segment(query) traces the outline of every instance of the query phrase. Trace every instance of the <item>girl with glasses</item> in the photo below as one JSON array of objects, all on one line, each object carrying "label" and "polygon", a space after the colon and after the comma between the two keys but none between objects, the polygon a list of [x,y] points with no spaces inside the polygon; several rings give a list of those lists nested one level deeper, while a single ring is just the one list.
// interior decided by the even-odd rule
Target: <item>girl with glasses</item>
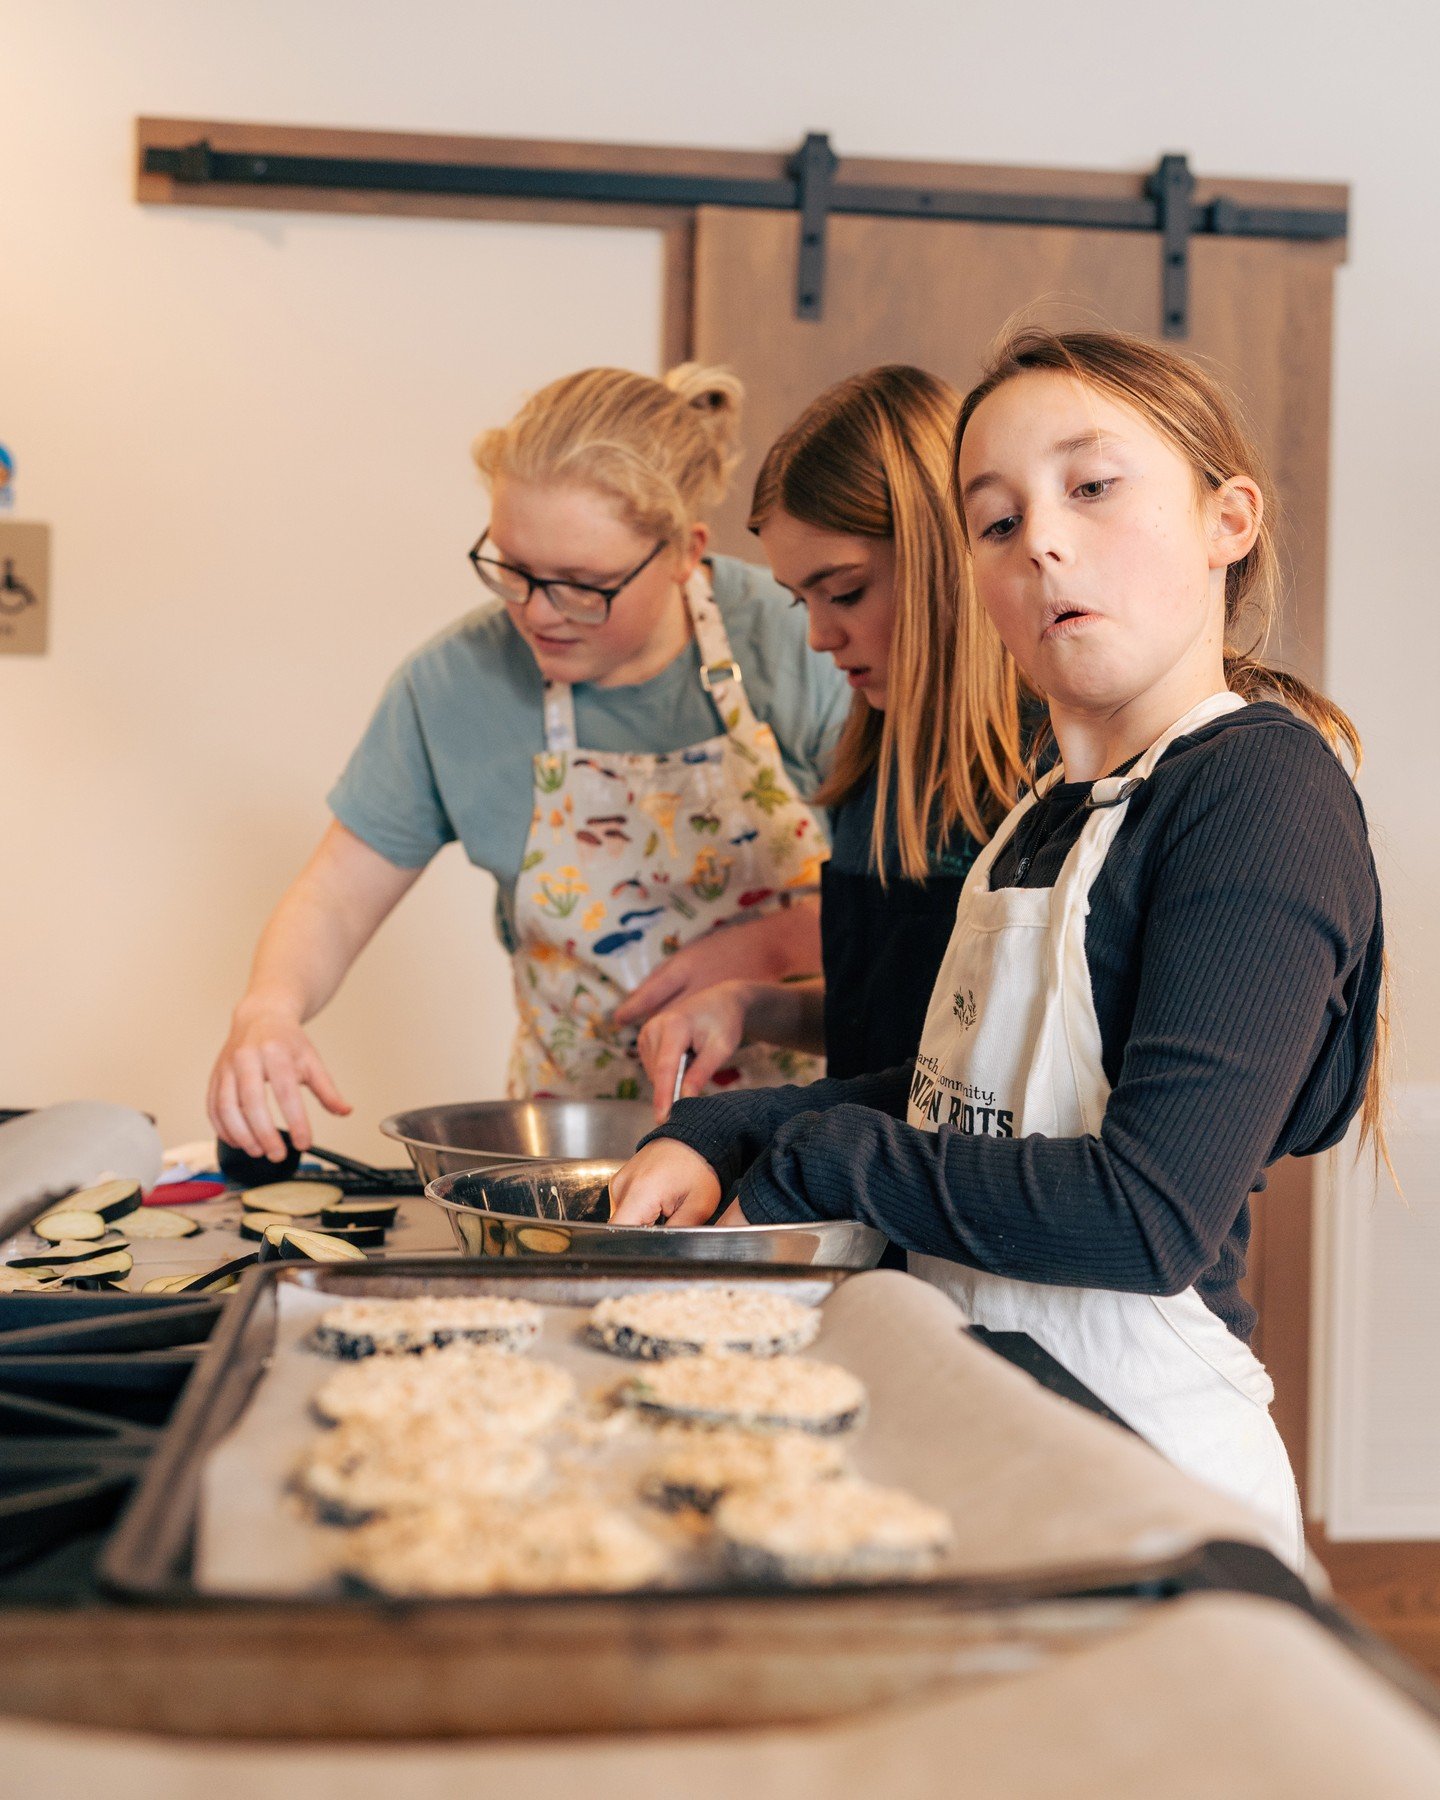
[{"label": "girl with glasses", "polygon": [[[635,1040],[646,1012],[732,973],[773,980],[819,968],[816,894],[827,842],[803,796],[817,785],[843,721],[847,689],[830,661],[806,648],[803,622],[767,574],[731,558],[707,555],[706,510],[722,496],[736,461],[741,387],[728,373],[685,365],[662,380],[615,369],[590,369],[552,383],[474,448],[492,497],[490,525],[469,554],[486,601],[403,664],[329,798],[334,818],[314,856],[269,921],[210,1083],[209,1112],[217,1133],[254,1155],[283,1156],[271,1103],[301,1149],[311,1143],[302,1087],[334,1113],[350,1110],[305,1030],[377,927],[449,841],[497,879],[496,927],[512,958],[519,1025],[509,1069],[511,1096],[640,1097],[650,1092]],[[736,1087],[813,1076],[817,1065],[793,1051],[759,1044],[737,1049],[711,1080]],[[640,1009],[616,1009],[648,981]]]},{"label": "girl with glasses", "polygon": [[[610,1184],[619,1221],[705,1222],[733,1188],[726,1222],[854,1217],[881,1228],[910,1254],[911,1271],[947,1291],[973,1323],[1034,1338],[1178,1467],[1249,1504],[1293,1563],[1304,1555],[1298,1499],[1287,1456],[1269,1413],[1271,1382],[1248,1345],[1256,1315],[1240,1292],[1250,1231],[1250,1197],[1264,1188],[1264,1169],[1338,1143],[1355,1115],[1382,1155],[1385,1007],[1381,900],[1363,812],[1344,759],[1358,760],[1359,739],[1343,712],[1296,677],[1258,662],[1277,587],[1270,492],[1260,460],[1227,395],[1194,364],[1147,341],[1094,331],[1060,336],[1028,330],[1005,344],[961,409],[953,459],[957,511],[976,593],[1032,689],[1045,698],[1048,729],[1032,749],[1031,788],[999,827],[966,880],[915,1056],[894,1070],[806,1090],[685,1102]],[[1032,761],[1052,739],[1059,759],[1035,774]]]}]

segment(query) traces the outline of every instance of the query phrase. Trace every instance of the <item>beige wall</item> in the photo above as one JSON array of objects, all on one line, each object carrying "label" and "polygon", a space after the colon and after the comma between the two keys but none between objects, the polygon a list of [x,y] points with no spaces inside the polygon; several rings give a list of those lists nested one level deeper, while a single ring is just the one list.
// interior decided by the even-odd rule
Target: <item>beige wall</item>
[{"label": "beige wall", "polygon": [[[1440,639],[1430,535],[1440,247],[1432,230],[1434,13],[1420,4],[1369,9],[1361,35],[1341,0],[1251,10],[1242,24],[1200,7],[1164,20],[1140,0],[1095,9],[1037,0],[1017,34],[1013,10],[899,0],[888,6],[634,0],[527,7],[456,0],[272,0],[224,10],[167,0],[0,0],[7,168],[0,190],[0,436],[19,460],[17,517],[49,520],[55,529],[53,649],[44,660],[0,659],[0,1106],[100,1094],[152,1108],[172,1142],[201,1130],[203,1082],[262,917],[324,823],[322,795],[402,652],[474,601],[463,554],[483,509],[465,457],[469,437],[551,373],[597,358],[655,366],[659,247],[649,234],[138,208],[130,197],[130,131],[136,113],[772,147],[822,126],[848,152],[1133,167],[1183,147],[1201,170],[1353,180],[1352,265],[1340,275],[1330,647],[1334,684],[1371,746],[1364,788],[1382,850],[1412,1080],[1440,1081],[1440,951],[1428,926],[1440,862],[1437,804],[1420,755]],[[362,1154],[379,1150],[373,1122],[396,1105],[497,1091],[510,1015],[503,965],[488,933],[489,885],[449,852],[381,936],[317,1031],[358,1116],[324,1136]]]}]

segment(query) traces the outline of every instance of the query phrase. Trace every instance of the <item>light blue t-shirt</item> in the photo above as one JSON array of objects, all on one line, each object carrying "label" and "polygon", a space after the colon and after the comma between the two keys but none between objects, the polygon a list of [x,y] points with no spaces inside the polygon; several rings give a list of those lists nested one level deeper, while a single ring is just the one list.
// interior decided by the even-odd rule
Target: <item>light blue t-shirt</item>
[{"label": "light blue t-shirt", "polygon": [[[386,859],[403,868],[423,867],[446,843],[459,839],[472,862],[494,874],[500,887],[496,919],[503,940],[512,944],[513,896],[533,813],[532,758],[544,748],[541,675],[529,650],[498,601],[463,617],[412,655],[390,679],[376,712],[327,800],[335,817]],[[774,729],[785,768],[803,796],[810,794],[826,772],[850,701],[845,679],[830,659],[807,648],[805,614],[764,570],[719,555],[710,561],[713,590],[753,710]],[[694,640],[658,675],[639,685],[604,687],[583,683],[573,688],[579,747],[610,752],[672,752],[721,734],[714,703],[699,683],[700,653]]]}]

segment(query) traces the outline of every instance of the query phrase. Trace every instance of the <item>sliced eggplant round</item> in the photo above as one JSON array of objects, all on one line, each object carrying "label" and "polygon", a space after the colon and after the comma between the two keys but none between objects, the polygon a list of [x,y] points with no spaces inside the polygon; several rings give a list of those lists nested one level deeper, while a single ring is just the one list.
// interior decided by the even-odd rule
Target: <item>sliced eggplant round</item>
[{"label": "sliced eggplant round", "polygon": [[244,1191],[238,1196],[244,1206],[292,1217],[306,1217],[319,1214],[321,1210],[344,1198],[343,1190],[334,1184],[316,1181],[288,1181],[264,1185]]},{"label": "sliced eggplant round", "polygon": [[52,1282],[41,1279],[36,1272],[15,1270],[12,1266],[0,1266],[0,1293],[21,1292],[49,1292]]},{"label": "sliced eggplant round", "polygon": [[375,1226],[386,1231],[394,1225],[398,1212],[399,1201],[347,1198],[322,1209],[320,1215],[322,1226],[329,1228],[341,1228],[349,1226]]},{"label": "sliced eggplant round", "polygon": [[295,1221],[284,1215],[265,1212],[243,1212],[239,1224],[239,1233],[243,1238],[263,1241],[266,1229],[272,1226],[290,1229]]},{"label": "sliced eggplant round", "polygon": [[112,1178],[76,1192],[68,1196],[63,1207],[67,1211],[86,1211],[95,1213],[105,1220],[113,1220],[130,1212],[141,1204],[142,1186],[139,1181],[127,1178]]},{"label": "sliced eggplant round", "polygon": [[105,1234],[107,1227],[105,1219],[96,1212],[65,1209],[54,1211],[36,1219],[32,1227],[37,1235],[49,1242],[56,1243],[66,1240],[88,1240],[99,1239]]},{"label": "sliced eggplant round", "polygon": [[289,1226],[270,1226],[266,1230],[260,1255],[262,1260],[303,1260],[319,1262],[335,1262],[367,1259],[364,1250],[336,1236]]},{"label": "sliced eggplant round", "polygon": [[172,1240],[196,1235],[202,1228],[199,1222],[186,1214],[155,1207],[142,1207],[115,1220],[116,1228],[122,1230],[135,1240]]},{"label": "sliced eggplant round", "polygon": [[385,1227],[371,1224],[355,1224],[339,1227],[331,1227],[319,1235],[332,1237],[363,1249],[382,1248],[385,1242],[387,1233]]},{"label": "sliced eggplant round", "polygon": [[9,1259],[10,1266],[20,1269],[76,1264],[94,1259],[128,1247],[128,1238],[118,1233],[108,1233],[99,1240],[66,1239],[50,1246],[44,1251],[15,1256]]},{"label": "sliced eggplant round", "polygon": [[179,1288],[196,1277],[192,1272],[154,1277],[144,1282],[140,1290],[143,1293],[166,1293]]},{"label": "sliced eggplant round", "polygon": [[77,1264],[69,1265],[58,1271],[67,1285],[86,1287],[109,1287],[117,1284],[130,1274],[133,1268],[133,1259],[129,1252],[121,1250]]},{"label": "sliced eggplant round", "polygon": [[207,1271],[184,1278],[168,1291],[179,1293],[203,1293],[222,1290],[236,1283],[240,1275],[259,1260],[259,1252],[251,1251]]}]

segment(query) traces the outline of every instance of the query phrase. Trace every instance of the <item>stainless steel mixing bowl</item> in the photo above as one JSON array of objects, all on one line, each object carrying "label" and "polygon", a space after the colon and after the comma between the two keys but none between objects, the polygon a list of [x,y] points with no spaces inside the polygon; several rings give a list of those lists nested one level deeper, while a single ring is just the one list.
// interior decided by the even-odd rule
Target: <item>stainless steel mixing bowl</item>
[{"label": "stainless steel mixing bowl", "polygon": [[614,1159],[580,1163],[555,1161],[494,1170],[474,1170],[443,1175],[427,1184],[426,1193],[445,1212],[461,1252],[470,1256],[531,1257],[547,1255],[802,1264],[865,1268],[876,1265],[886,1242],[881,1232],[849,1220],[726,1228],[631,1227],[610,1225],[608,1181],[622,1164]]},{"label": "stainless steel mixing bowl", "polygon": [[381,1132],[404,1145],[420,1178],[427,1183],[442,1175],[467,1170],[511,1167],[531,1161],[626,1159],[655,1122],[650,1104],[642,1101],[556,1100],[500,1101],[431,1106],[395,1114],[382,1122]]}]

